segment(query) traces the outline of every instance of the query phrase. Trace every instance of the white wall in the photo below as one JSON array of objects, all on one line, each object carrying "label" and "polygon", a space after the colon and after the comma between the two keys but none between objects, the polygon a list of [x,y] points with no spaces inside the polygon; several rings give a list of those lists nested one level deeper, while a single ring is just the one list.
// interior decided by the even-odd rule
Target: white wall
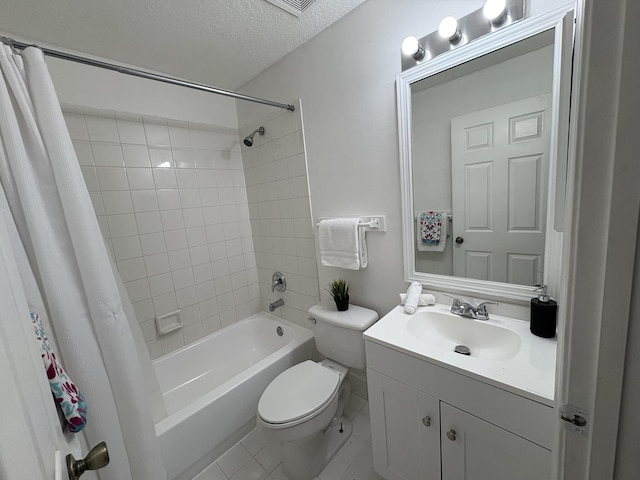
[{"label": "white wall", "polygon": [[130,76],[111,71],[58,59],[47,57],[46,61],[61,103],[121,112],[149,115],[177,120],[237,129],[236,105],[234,99],[209,93]]},{"label": "white wall", "polygon": [[[368,234],[369,265],[364,271],[350,271],[319,267],[320,292],[325,295],[323,288],[331,279],[339,275],[351,281],[353,289],[352,302],[376,309],[382,315],[397,304],[397,293],[407,289],[403,271],[397,117],[395,95],[395,77],[400,71],[400,44],[407,35],[423,36],[437,29],[440,19],[447,15],[464,15],[483,6],[482,0],[468,0],[419,2],[410,0],[368,0],[338,22],[261,74],[242,89],[246,93],[285,101],[300,97],[304,105],[305,136],[307,152],[312,211],[314,216],[366,215],[387,215],[387,232]],[[527,7],[532,16],[572,2],[544,0],[532,0]],[[244,106],[239,104],[238,109],[241,118]]]}]

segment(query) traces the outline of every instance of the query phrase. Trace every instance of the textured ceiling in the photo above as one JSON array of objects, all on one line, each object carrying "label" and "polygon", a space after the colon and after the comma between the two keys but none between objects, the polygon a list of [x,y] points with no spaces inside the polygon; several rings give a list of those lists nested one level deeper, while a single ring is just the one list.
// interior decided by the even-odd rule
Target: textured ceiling
[{"label": "textured ceiling", "polygon": [[1,0],[0,31],[17,37],[81,52],[223,88],[234,89],[246,83],[258,74],[340,18],[365,0],[317,0],[300,17],[296,17],[263,0]]}]

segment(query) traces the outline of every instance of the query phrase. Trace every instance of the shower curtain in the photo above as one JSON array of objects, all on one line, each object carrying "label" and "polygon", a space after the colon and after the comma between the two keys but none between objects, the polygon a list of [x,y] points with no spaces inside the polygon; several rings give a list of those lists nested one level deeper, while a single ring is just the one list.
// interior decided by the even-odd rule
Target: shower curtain
[{"label": "shower curtain", "polygon": [[65,368],[84,394],[88,409],[88,422],[85,432],[89,446],[106,440],[110,451],[111,463],[98,473],[102,480],[158,480],[166,477],[150,411],[149,400],[131,329],[125,315],[109,259],[42,52],[32,46],[19,55],[3,45],[0,51],[0,204],[1,219],[12,236],[13,252],[21,269],[22,283],[30,309],[36,309],[55,335],[56,346]]}]

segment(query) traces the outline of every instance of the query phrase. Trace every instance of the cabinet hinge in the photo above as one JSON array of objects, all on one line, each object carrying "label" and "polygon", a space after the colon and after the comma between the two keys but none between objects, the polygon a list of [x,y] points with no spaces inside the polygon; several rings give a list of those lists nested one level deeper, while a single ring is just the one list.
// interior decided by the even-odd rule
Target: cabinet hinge
[{"label": "cabinet hinge", "polygon": [[582,435],[587,435],[588,426],[587,415],[585,411],[580,407],[568,404],[563,404],[560,408],[560,419],[564,421],[563,424],[569,430]]}]

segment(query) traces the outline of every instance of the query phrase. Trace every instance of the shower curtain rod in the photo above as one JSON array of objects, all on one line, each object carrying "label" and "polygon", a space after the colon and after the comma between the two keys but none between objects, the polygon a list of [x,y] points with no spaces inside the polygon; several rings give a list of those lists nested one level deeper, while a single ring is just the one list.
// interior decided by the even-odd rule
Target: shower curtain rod
[{"label": "shower curtain rod", "polygon": [[225,96],[284,109],[291,111],[295,110],[294,105],[280,103],[256,97],[246,95],[202,84],[191,82],[168,76],[156,74],[142,70],[122,66],[47,48],[36,45],[20,42],[8,37],[1,37],[0,40],[11,47],[22,50],[31,46],[38,48],[46,55],[57,58],[113,71],[124,74],[175,85]]}]

